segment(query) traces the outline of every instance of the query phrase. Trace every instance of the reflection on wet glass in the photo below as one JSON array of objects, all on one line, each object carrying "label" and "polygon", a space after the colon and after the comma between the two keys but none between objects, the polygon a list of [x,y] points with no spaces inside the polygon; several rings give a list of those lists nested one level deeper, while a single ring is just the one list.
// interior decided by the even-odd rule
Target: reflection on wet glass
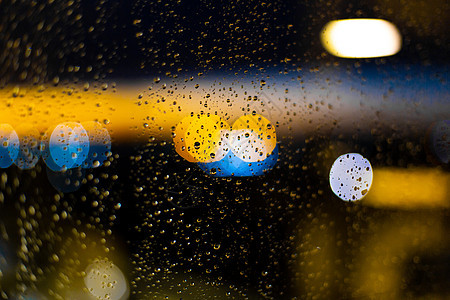
[{"label": "reflection on wet glass", "polygon": [[54,299],[74,300],[117,299],[340,299],[378,298],[385,299],[448,298],[449,225],[448,116],[448,5],[442,0],[423,2],[394,0],[358,1],[147,1],[0,1],[0,253],[0,299]]}]

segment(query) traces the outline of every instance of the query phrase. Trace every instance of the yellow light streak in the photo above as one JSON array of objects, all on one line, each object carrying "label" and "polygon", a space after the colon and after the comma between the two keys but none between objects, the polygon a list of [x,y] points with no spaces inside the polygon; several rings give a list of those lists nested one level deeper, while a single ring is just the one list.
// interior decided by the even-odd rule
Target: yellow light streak
[{"label": "yellow light streak", "polygon": [[382,168],[374,170],[374,177],[372,187],[366,198],[363,200],[363,204],[378,207],[412,209],[419,208],[435,208],[450,207],[450,195],[449,191],[450,183],[450,174],[438,169],[419,168],[415,169]]}]

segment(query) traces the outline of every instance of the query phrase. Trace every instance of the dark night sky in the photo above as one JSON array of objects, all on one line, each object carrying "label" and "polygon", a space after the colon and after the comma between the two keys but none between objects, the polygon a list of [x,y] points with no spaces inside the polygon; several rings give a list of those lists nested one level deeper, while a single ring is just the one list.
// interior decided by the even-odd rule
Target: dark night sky
[{"label": "dark night sky", "polygon": [[[345,1],[270,1],[266,3],[258,1],[213,1],[197,0],[164,2],[156,1],[109,1],[99,2],[81,0],[68,7],[65,1],[55,1],[51,4],[33,6],[29,1],[0,1],[0,72],[3,80],[33,81],[37,75],[39,81],[51,80],[54,76],[84,78],[103,77],[111,73],[118,77],[184,72],[188,71],[228,69],[268,66],[285,61],[289,64],[340,62],[344,61],[326,54],[318,41],[320,30],[326,22],[335,19],[354,17],[374,17],[388,19],[398,26],[403,36],[403,49],[398,55],[382,60],[393,63],[400,62],[424,64],[447,64],[449,48],[447,29],[449,24],[449,5],[436,0],[426,3],[416,1],[401,8],[396,1]],[[77,74],[72,73],[70,66],[80,66]],[[420,3],[425,4],[426,9],[419,10]],[[30,56],[26,56],[27,49],[32,51]]]}]

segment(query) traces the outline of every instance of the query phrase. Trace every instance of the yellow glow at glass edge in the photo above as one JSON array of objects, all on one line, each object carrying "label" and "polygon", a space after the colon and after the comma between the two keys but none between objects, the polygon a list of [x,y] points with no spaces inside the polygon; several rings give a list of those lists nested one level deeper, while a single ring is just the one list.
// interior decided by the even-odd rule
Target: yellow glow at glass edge
[{"label": "yellow glow at glass edge", "polygon": [[388,56],[393,55],[400,51],[401,47],[401,35],[395,25],[387,21],[379,19],[347,19],[345,20],[338,20],[327,23],[324,27],[321,34],[321,41],[324,48],[331,54],[335,56],[347,58],[364,58]]}]

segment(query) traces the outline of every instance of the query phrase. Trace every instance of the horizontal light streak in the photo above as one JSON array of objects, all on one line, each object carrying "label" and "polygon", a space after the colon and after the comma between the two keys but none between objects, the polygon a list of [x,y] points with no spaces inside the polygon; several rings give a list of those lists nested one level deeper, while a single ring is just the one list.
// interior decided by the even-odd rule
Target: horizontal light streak
[{"label": "horizontal light streak", "polygon": [[363,203],[374,207],[387,208],[413,209],[418,208],[446,208],[450,207],[450,174],[439,169],[421,168],[410,169],[390,168],[375,168],[374,171],[372,187],[369,194],[364,198]]},{"label": "horizontal light streak", "polygon": [[[392,69],[384,65],[380,73],[376,70],[350,75],[341,67],[322,67],[315,71],[308,68],[283,74],[268,70],[266,75],[249,73],[239,77],[222,74],[208,74],[187,83],[183,78],[166,80],[155,85],[150,79],[134,83],[118,78],[116,87],[102,90],[93,83],[87,91],[82,84],[69,83],[41,86],[32,85],[16,87],[12,85],[0,89],[0,122],[10,124],[15,128],[24,123],[31,123],[41,134],[54,124],[69,122],[99,121],[109,131],[113,142],[146,142],[151,137],[158,139],[171,140],[172,129],[186,114],[201,112],[220,115],[230,124],[244,114],[255,112],[269,119],[276,128],[279,137],[303,137],[311,133],[327,133],[334,128],[340,131],[351,131],[357,126],[370,129],[381,122],[397,124],[402,129],[402,124],[413,123],[426,127],[434,121],[444,119],[450,105],[443,100],[447,94],[444,84],[435,75],[435,70],[418,68],[411,70],[399,67]],[[394,90],[383,83],[393,74],[396,78]],[[261,88],[258,78],[265,78],[266,84]],[[403,79],[407,74],[411,80]],[[369,82],[362,82],[364,77]]]}]

